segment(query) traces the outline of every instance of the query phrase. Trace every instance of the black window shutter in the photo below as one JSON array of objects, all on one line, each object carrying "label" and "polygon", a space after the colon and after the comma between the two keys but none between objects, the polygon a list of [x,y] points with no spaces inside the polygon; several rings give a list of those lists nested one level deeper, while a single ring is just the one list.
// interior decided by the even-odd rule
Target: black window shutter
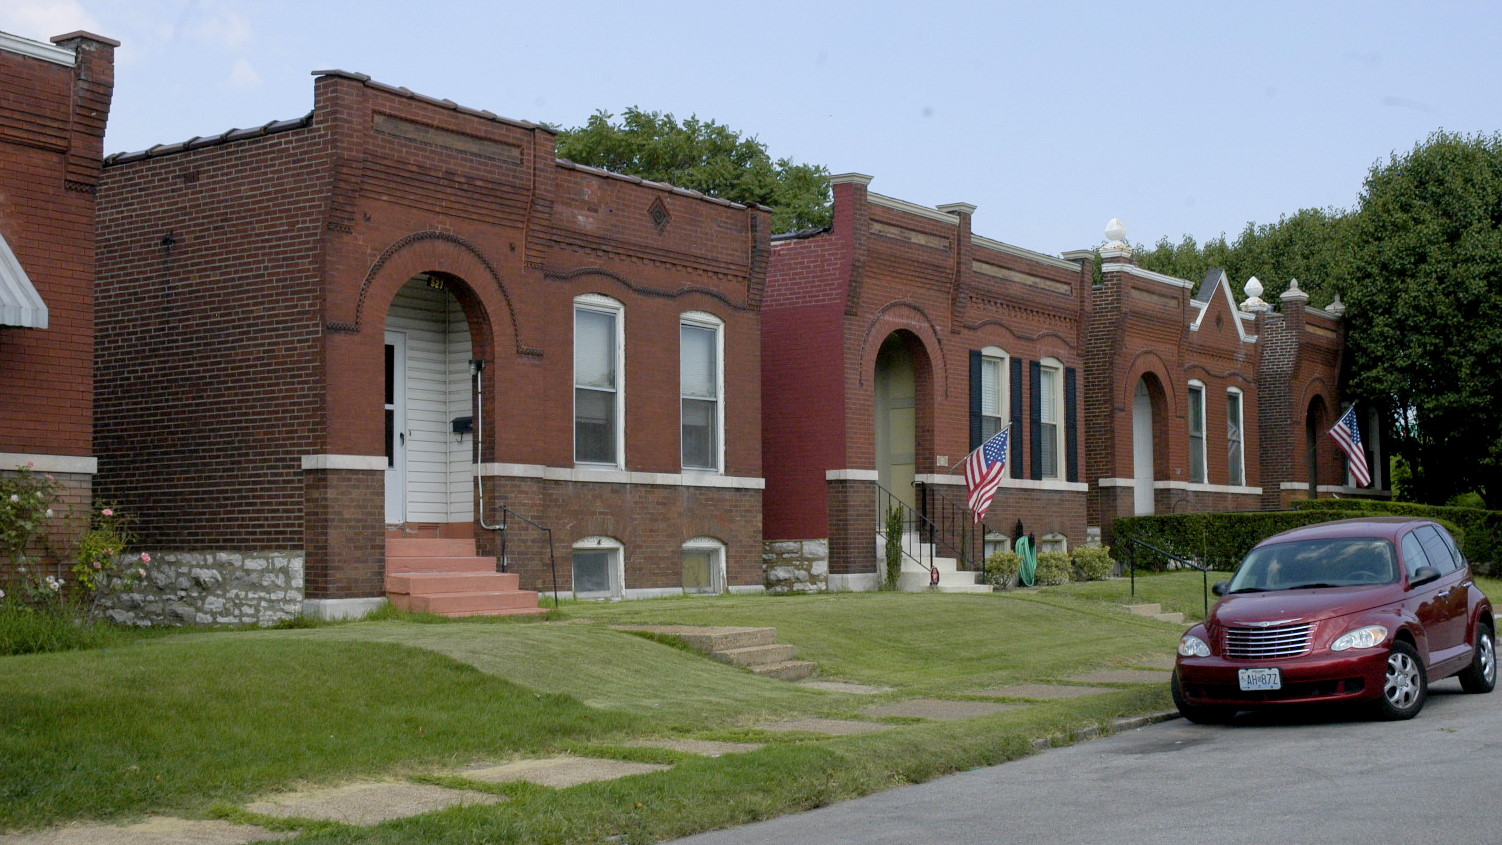
[{"label": "black window shutter", "polygon": [[969,369],[970,375],[969,398],[970,413],[969,420],[969,430],[970,452],[981,446],[982,423],[982,354],[980,350],[971,350],[969,354]]},{"label": "black window shutter", "polygon": [[1009,380],[1011,433],[1009,437],[1009,458],[1012,478],[1024,478],[1024,451],[1023,446],[1025,429],[1022,368],[1022,359],[1013,356],[1010,360],[1010,376]]},{"label": "black window shutter", "polygon": [[1077,368],[1065,368],[1064,374],[1065,412],[1065,444],[1067,481],[1077,483],[1079,472],[1077,450]]},{"label": "black window shutter", "polygon": [[1030,448],[1031,453],[1030,464],[1031,473],[1029,477],[1035,480],[1041,480],[1042,452],[1041,399],[1041,362],[1032,360],[1029,364]]}]

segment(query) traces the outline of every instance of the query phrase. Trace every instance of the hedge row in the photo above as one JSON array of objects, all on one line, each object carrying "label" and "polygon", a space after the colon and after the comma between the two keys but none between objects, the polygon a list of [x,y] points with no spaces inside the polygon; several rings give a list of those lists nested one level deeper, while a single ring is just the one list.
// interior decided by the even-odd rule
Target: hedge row
[{"label": "hedge row", "polygon": [[1475,508],[1439,506],[1372,500],[1344,499],[1295,500],[1295,506],[1301,510],[1320,513],[1326,518],[1338,518],[1327,514],[1331,511],[1358,511],[1358,515],[1371,515],[1375,513],[1431,518],[1457,527],[1456,537],[1476,573],[1483,575],[1502,569],[1502,512]]},{"label": "hedge row", "polygon": [[1114,548],[1118,559],[1131,562],[1139,569],[1158,570],[1169,568],[1169,561],[1160,555],[1130,543],[1129,539],[1143,542],[1216,571],[1232,571],[1255,544],[1274,534],[1300,526],[1331,520],[1370,514],[1362,511],[1308,510],[1298,511],[1170,514],[1121,518],[1114,522]]}]

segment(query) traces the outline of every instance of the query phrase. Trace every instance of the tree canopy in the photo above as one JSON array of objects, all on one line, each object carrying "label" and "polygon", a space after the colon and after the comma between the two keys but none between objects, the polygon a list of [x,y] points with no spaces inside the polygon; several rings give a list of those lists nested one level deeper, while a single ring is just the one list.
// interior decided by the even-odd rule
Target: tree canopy
[{"label": "tree canopy", "polygon": [[590,117],[584,126],[559,130],[557,145],[558,155],[574,162],[695,190],[710,196],[741,203],[754,203],[773,208],[773,231],[780,232],[830,225],[832,217],[828,171],[822,166],[795,163],[787,158],[773,160],[762,142],[716,122],[692,116],[680,122],[672,115],[632,107],[615,120],[615,115],[600,110]]},{"label": "tree canopy", "polygon": [[1187,237],[1177,245],[1165,239],[1137,256],[1144,268],[1196,280],[1210,267],[1223,267],[1238,283],[1256,274],[1272,300],[1296,277],[1315,305],[1325,305],[1338,293],[1348,308],[1346,397],[1384,410],[1391,422],[1389,448],[1404,461],[1404,497],[1437,504],[1469,492],[1479,493],[1489,508],[1502,509],[1502,327],[1489,318],[1502,311],[1502,134],[1468,136],[1438,131],[1406,153],[1372,165],[1353,211],[1304,209],[1273,224],[1249,225],[1233,243],[1220,236],[1201,245]]}]

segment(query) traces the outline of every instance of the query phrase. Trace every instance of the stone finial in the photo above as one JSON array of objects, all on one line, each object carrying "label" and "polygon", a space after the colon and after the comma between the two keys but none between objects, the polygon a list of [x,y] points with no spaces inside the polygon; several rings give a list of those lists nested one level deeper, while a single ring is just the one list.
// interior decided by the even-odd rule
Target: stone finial
[{"label": "stone finial", "polygon": [[1130,258],[1134,251],[1125,241],[1126,233],[1126,228],[1118,218],[1114,217],[1106,225],[1104,232],[1107,242],[1100,251],[1103,258]]},{"label": "stone finial", "polygon": [[1288,290],[1281,295],[1280,299],[1285,302],[1299,301],[1306,302],[1309,298],[1308,294],[1299,288],[1298,280],[1295,278],[1290,280],[1290,284]]},{"label": "stone finial", "polygon": [[1263,284],[1253,275],[1243,288],[1248,297],[1241,305],[1242,310],[1250,312],[1265,312],[1271,310],[1271,306],[1260,298],[1264,290]]},{"label": "stone finial", "polygon": [[1346,311],[1346,307],[1337,292],[1332,303],[1323,310],[1337,317],[1341,317]]}]

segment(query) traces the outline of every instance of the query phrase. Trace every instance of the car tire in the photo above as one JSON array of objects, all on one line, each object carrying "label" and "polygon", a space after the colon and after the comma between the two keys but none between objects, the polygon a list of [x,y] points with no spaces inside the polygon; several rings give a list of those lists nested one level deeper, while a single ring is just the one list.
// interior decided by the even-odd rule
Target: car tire
[{"label": "car tire", "polygon": [[1227,722],[1235,715],[1235,711],[1228,708],[1196,705],[1188,702],[1181,688],[1178,675],[1175,670],[1171,679],[1171,691],[1173,700],[1180,714],[1187,720],[1196,724],[1213,725],[1223,724]]},{"label": "car tire", "polygon": [[1489,624],[1482,622],[1477,625],[1474,638],[1476,645],[1471,664],[1457,676],[1464,690],[1468,693],[1491,693],[1495,687],[1497,669],[1494,632]]},{"label": "car tire", "polygon": [[1384,684],[1381,694],[1376,700],[1375,706],[1377,717],[1387,720],[1403,720],[1410,719],[1417,715],[1423,707],[1427,693],[1427,677],[1423,663],[1416,649],[1407,642],[1399,641],[1394,643],[1388,656]]}]

